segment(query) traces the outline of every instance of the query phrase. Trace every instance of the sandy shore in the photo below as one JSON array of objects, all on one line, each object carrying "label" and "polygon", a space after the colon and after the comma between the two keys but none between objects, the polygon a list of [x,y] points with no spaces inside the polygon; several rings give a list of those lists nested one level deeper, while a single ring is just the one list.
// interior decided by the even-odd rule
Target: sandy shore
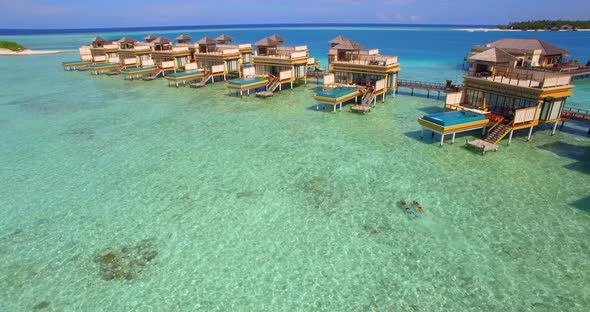
[{"label": "sandy shore", "polygon": [[13,51],[6,49],[0,49],[0,55],[38,55],[49,54],[66,53],[70,53],[75,51],[73,50],[34,50],[26,49],[22,51],[18,52]]}]

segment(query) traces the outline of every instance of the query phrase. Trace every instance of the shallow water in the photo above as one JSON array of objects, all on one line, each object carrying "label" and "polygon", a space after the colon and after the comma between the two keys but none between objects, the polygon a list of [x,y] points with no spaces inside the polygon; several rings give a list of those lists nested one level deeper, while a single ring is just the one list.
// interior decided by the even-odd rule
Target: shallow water
[{"label": "shallow water", "polygon": [[[397,95],[364,116],[350,113],[347,106],[339,113],[316,111],[312,97],[316,84],[302,85],[267,99],[230,97],[221,82],[201,89],[168,88],[165,81],[123,81],[121,77],[92,76],[83,72],[63,72],[58,64],[72,55],[52,55],[0,59],[0,79],[4,94],[0,99],[0,192],[0,310],[111,311],[149,310],[178,311],[561,311],[586,311],[590,306],[590,256],[587,238],[590,233],[590,144],[585,127],[571,123],[551,137],[549,126],[536,129],[531,142],[526,141],[527,131],[517,132],[512,145],[482,156],[463,148],[463,142],[479,133],[458,136],[456,143],[438,147],[438,137],[421,139],[417,117],[442,110],[442,100]],[[154,259],[134,258],[132,279],[105,280],[97,256],[106,250],[135,258],[138,248],[149,248]],[[427,213],[413,220],[404,214],[398,201],[419,199]]]}]

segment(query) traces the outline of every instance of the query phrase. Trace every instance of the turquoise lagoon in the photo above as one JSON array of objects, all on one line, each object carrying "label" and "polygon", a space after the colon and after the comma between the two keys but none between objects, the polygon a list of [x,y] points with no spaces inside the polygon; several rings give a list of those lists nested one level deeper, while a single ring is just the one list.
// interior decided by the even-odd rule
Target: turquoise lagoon
[{"label": "turquoise lagoon", "polygon": [[[584,126],[568,123],[552,137],[548,126],[536,129],[531,142],[526,142],[526,131],[517,133],[512,145],[481,157],[461,144],[478,133],[459,135],[456,144],[438,147],[438,138],[421,138],[417,117],[441,111],[442,101],[422,96],[392,96],[367,114],[315,111],[313,80],[268,99],[229,96],[222,82],[199,89],[166,87],[166,81],[125,81],[120,77],[92,76],[87,72],[63,72],[60,63],[73,58],[73,54],[0,58],[0,208],[0,311],[109,311],[587,311],[590,307],[590,142]],[[590,33],[538,33],[470,32],[447,29],[359,28],[339,28],[192,30],[193,38],[226,32],[245,42],[277,32],[294,44],[308,44],[313,55],[324,61],[328,40],[341,33],[367,46],[400,56],[402,78],[435,81],[446,79],[460,80],[462,59],[470,45],[508,36],[536,36],[562,46],[581,58],[590,56]],[[94,34],[7,37],[33,48],[75,48]],[[580,81],[568,105],[590,109],[590,82]],[[428,213],[411,220],[399,206],[399,200],[419,200]],[[160,32],[171,38],[184,31]],[[118,37],[119,33],[103,33],[107,37]]]}]

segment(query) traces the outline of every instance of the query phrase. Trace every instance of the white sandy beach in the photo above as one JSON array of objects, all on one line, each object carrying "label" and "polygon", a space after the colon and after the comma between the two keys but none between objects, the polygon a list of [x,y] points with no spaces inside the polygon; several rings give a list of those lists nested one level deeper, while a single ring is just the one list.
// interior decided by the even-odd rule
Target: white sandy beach
[{"label": "white sandy beach", "polygon": [[8,49],[0,49],[0,55],[35,55],[51,54],[64,53],[68,53],[75,52],[75,50],[36,50],[26,49],[22,51],[18,52],[13,51]]}]

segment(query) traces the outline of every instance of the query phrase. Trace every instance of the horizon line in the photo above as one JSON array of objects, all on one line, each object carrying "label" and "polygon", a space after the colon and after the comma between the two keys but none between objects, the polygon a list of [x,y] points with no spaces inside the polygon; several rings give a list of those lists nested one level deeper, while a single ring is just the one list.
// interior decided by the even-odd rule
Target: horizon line
[{"label": "horizon line", "polygon": [[70,30],[105,30],[136,29],[168,28],[172,29],[187,28],[192,28],[197,29],[201,28],[222,27],[234,28],[243,27],[262,27],[275,26],[286,27],[309,26],[400,26],[405,27],[418,26],[429,26],[433,27],[438,26],[454,26],[459,27],[463,26],[480,27],[496,27],[500,24],[495,25],[489,24],[454,24],[450,23],[446,24],[428,24],[406,23],[257,23],[255,24],[213,24],[191,25],[169,25],[133,26],[92,27],[74,28],[0,28],[0,31],[47,31]]}]

